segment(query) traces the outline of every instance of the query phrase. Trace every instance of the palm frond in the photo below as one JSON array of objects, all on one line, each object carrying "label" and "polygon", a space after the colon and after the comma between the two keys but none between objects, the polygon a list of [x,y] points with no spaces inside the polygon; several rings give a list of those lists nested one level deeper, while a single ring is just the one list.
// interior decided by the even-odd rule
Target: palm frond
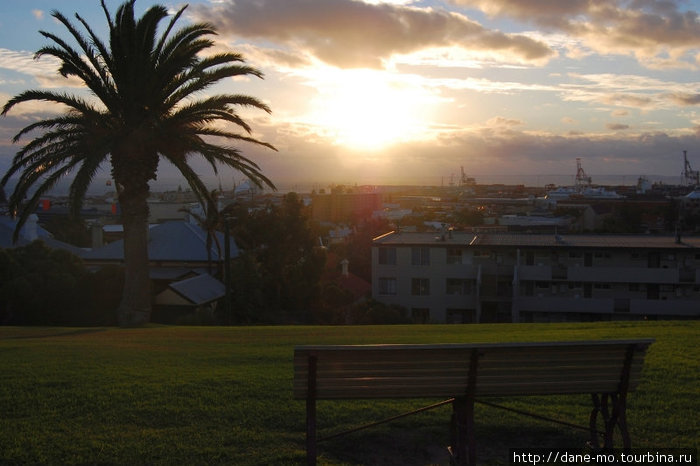
[{"label": "palm frond", "polygon": [[38,100],[39,101],[51,102],[65,105],[83,114],[99,114],[99,111],[94,108],[84,100],[76,96],[56,92],[48,91],[29,90],[21,93],[6,102],[0,115],[6,115],[9,110],[19,103]]}]

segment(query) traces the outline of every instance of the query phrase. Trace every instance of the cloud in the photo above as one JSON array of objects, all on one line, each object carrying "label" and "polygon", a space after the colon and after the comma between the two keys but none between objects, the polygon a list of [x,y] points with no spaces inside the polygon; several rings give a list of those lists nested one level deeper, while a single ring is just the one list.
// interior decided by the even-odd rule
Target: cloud
[{"label": "cloud", "polygon": [[[561,84],[562,98],[567,101],[576,101],[596,103],[618,107],[626,107],[647,110],[684,106],[691,106],[700,104],[700,96],[697,92],[697,82],[684,83],[671,81],[663,81],[645,76],[621,74],[572,74],[568,75],[574,82]],[[612,116],[619,116],[624,115],[625,110],[620,109]]]},{"label": "cloud", "polygon": [[698,13],[693,10],[681,10],[681,2],[658,0],[613,0],[602,2],[583,0],[451,0],[454,4],[478,8],[492,16],[508,17],[535,24],[553,32],[559,31],[583,40],[586,46],[600,53],[632,55],[642,64],[651,68],[684,68],[697,65],[691,53],[700,45],[700,22]]},{"label": "cloud", "polygon": [[546,44],[522,34],[510,34],[488,29],[463,15],[442,10],[383,3],[371,4],[353,0],[301,0],[293,2],[286,0],[239,0],[225,4],[192,6],[195,19],[212,23],[221,34],[248,39],[262,39],[292,50],[302,50],[321,61],[342,68],[366,67],[379,69],[394,55],[412,53],[428,49],[454,46],[482,53],[487,52],[507,61],[531,63],[541,63],[554,56],[554,51]]},{"label": "cloud", "polygon": [[614,123],[608,123],[607,125],[606,123],[606,128],[610,130],[617,131],[626,130],[630,128],[630,126],[626,124]]},{"label": "cloud", "polygon": [[489,127],[504,127],[506,128],[518,126],[523,124],[523,122],[519,120],[502,117],[498,116],[490,119],[485,123]]},{"label": "cloud", "polygon": [[700,93],[672,93],[667,96],[675,103],[682,106],[691,106],[700,105]]},{"label": "cloud", "polygon": [[34,77],[42,88],[75,87],[84,87],[83,83],[78,79],[74,77],[66,78],[58,74],[59,61],[53,57],[45,56],[35,60],[33,53],[24,51],[16,51],[3,48],[0,48],[0,67],[11,70]]}]

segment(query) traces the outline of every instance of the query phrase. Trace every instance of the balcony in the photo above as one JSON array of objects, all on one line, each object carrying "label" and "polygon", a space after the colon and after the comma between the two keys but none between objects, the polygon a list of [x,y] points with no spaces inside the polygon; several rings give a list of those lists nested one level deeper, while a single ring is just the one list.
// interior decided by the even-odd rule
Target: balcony
[{"label": "balcony", "polygon": [[552,281],[552,267],[543,265],[521,265],[517,267],[518,273],[518,280],[539,281]]},{"label": "balcony", "polygon": [[577,313],[598,313],[602,314],[613,313],[614,309],[614,299],[593,299],[569,297],[549,297],[519,297],[514,304],[521,311],[548,312]]},{"label": "balcony", "polygon": [[570,267],[568,270],[568,281],[593,282],[628,283],[645,283],[668,284],[675,284],[680,282],[679,269],[623,267]]}]

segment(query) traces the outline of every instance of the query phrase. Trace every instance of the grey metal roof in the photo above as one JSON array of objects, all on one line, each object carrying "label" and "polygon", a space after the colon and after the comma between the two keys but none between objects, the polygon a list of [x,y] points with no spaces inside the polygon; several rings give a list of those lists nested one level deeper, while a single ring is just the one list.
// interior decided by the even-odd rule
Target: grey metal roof
[{"label": "grey metal roof", "polygon": [[[149,230],[148,252],[150,261],[168,261],[201,262],[207,261],[206,232],[197,225],[182,221],[171,221],[153,226]],[[118,240],[96,249],[84,252],[82,257],[88,260],[123,260],[123,240]],[[231,258],[238,257],[239,251],[234,239],[230,238]],[[211,250],[211,258],[214,262],[220,259],[216,245],[213,242]],[[215,232],[221,246],[221,254],[223,257],[225,241],[223,233]]]},{"label": "grey metal roof", "polygon": [[[5,215],[0,216],[0,248],[12,248],[22,246],[27,244],[32,241],[27,238],[28,232],[28,225],[26,225],[21,229],[17,243],[13,243],[12,240],[13,234],[17,223],[17,221]],[[35,225],[36,231],[36,239],[43,239],[51,237],[50,233],[38,225]]]},{"label": "grey metal roof", "polygon": [[374,239],[374,245],[414,245],[418,246],[441,245],[449,246],[454,245],[468,245],[474,247],[527,247],[566,248],[630,248],[677,249],[700,248],[700,237],[682,237],[679,244],[674,236],[626,235],[565,235],[543,234],[509,233],[479,233],[453,232],[451,236],[432,233],[399,233],[392,232]]},{"label": "grey metal roof", "polygon": [[225,293],[225,288],[224,284],[212,276],[207,274],[203,274],[195,277],[172,283],[168,286],[174,291],[195,305],[202,305],[224,297]]},{"label": "grey metal roof", "polygon": [[64,242],[54,239],[49,232],[37,224],[33,226],[26,225],[20,230],[20,234],[17,242],[14,244],[12,240],[17,221],[7,216],[0,216],[0,248],[12,248],[24,246],[33,241],[26,231],[30,228],[36,228],[36,239],[40,239],[49,247],[53,249],[61,249],[66,250],[78,256],[82,256],[84,250]]}]

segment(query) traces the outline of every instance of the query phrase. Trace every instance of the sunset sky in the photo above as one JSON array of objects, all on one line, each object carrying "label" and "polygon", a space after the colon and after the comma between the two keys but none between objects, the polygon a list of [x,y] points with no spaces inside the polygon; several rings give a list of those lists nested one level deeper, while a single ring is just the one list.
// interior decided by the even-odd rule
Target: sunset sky
[{"label": "sunset sky", "polygon": [[[338,183],[353,184],[446,184],[461,168],[481,182],[524,182],[533,185],[562,180],[553,175],[575,175],[577,156],[594,181],[605,182],[603,175],[627,175],[626,182],[632,185],[638,175],[681,177],[684,149],[695,169],[700,168],[700,5],[697,1],[629,0],[446,0],[442,1],[366,0],[191,0],[184,20],[213,22],[219,32],[217,47],[234,49],[265,73],[265,79],[229,80],[213,90],[254,95],[269,104],[274,113],[245,112],[258,137],[277,146],[278,153],[251,146],[242,148],[279,186]],[[98,30],[106,25],[98,0],[3,1],[0,7],[0,103],[27,88],[64,87],[70,92],[83,92],[56,73],[56,64],[49,59],[33,60],[33,53],[48,42],[37,32],[41,29],[70,35],[49,16],[53,7],[70,17],[77,11]],[[17,148],[9,142],[16,130],[51,109],[24,104],[0,120],[0,172],[4,171]],[[151,0],[136,0],[139,14],[155,2]],[[223,171],[224,186],[238,176]],[[182,3],[168,0],[159,2],[174,9]],[[202,165],[201,175],[210,178],[212,170]],[[121,1],[107,0],[112,12]]]}]

